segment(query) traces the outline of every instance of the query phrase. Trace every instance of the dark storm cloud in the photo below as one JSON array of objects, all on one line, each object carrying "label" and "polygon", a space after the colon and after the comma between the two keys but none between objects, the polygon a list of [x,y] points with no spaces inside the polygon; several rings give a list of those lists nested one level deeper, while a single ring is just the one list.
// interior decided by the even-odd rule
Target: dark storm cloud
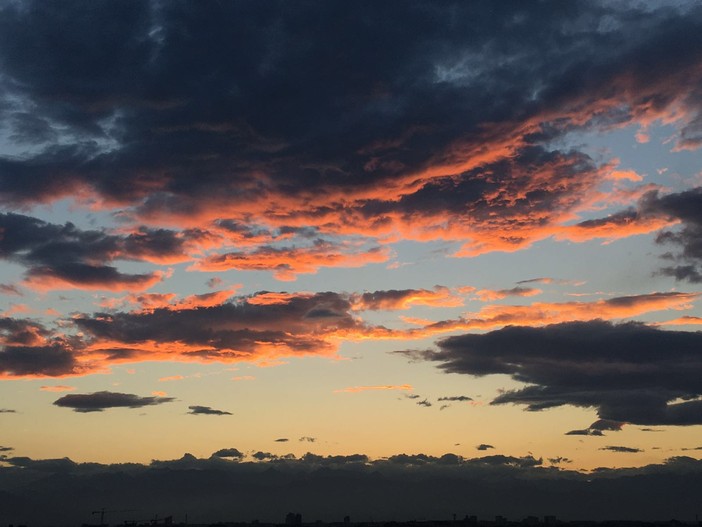
[{"label": "dark storm cloud", "polygon": [[232,415],[230,412],[221,410],[214,409],[208,406],[193,405],[188,407],[190,411],[187,413],[194,415],[215,415],[219,416],[226,415]]},{"label": "dark storm cloud", "polygon": [[[273,523],[280,522],[287,512],[299,509],[326,522],[337,521],[340,510],[360,519],[372,515],[379,520],[408,520],[419,517],[442,517],[446,510],[465,510],[484,518],[500,514],[512,518],[549,514],[565,519],[600,520],[615,518],[644,519],[670,517],[670,510],[694,510],[702,487],[702,462],[688,457],[672,458],[662,464],[637,468],[596,470],[587,474],[553,465],[567,464],[565,459],[553,455],[547,467],[535,457],[494,456],[466,459],[451,453],[440,456],[421,454],[394,456],[388,459],[370,460],[365,455],[333,456],[305,455],[298,459],[259,451],[251,456],[253,460],[235,462],[217,457],[199,459],[189,453],[177,460],[154,460],[149,465],[76,463],[67,458],[40,460],[22,457],[4,459],[0,471],[0,497],[3,501],[3,519],[14,524],[31,520],[32,525],[53,525],[59,517],[68,524],[79,524],[109,488],[112,501],[140,510],[165,510],[179,518],[187,513],[204,523],[233,522],[254,518]],[[238,499],[231,499],[235,487]],[[114,513],[114,522],[121,519]]]},{"label": "dark storm cloud", "polygon": [[628,447],[624,446],[607,446],[599,449],[599,450],[603,450],[615,452],[620,453],[640,453],[644,451],[637,448]]},{"label": "dark storm cloud", "polygon": [[476,446],[476,450],[483,451],[490,449],[492,449],[496,448],[492,445],[483,443]]},{"label": "dark storm cloud", "polygon": [[174,401],[176,398],[152,396],[143,397],[133,394],[104,391],[86,394],[72,394],[66,395],[54,401],[54,405],[62,407],[70,408],[77,412],[83,413],[94,412],[101,412],[106,409],[111,408],[141,408],[147,406],[152,406]]},{"label": "dark storm cloud", "polygon": [[279,457],[278,456],[269,452],[257,451],[251,455],[251,457],[258,461],[273,460],[277,459]]},{"label": "dark storm cloud", "polygon": [[26,319],[17,319],[0,316],[0,376],[12,377],[17,376],[57,376],[81,373],[82,368],[78,363],[74,353],[83,347],[80,339],[73,337],[57,336],[38,322]]},{"label": "dark storm cloud", "polygon": [[197,357],[201,359],[254,359],[275,354],[317,354],[332,353],[336,347],[325,338],[337,331],[363,330],[365,326],[350,314],[351,304],[345,296],[330,292],[311,295],[296,295],[265,293],[214,306],[180,310],[156,309],[148,312],[128,313],[104,313],[74,318],[76,326],[94,338],[112,342],[116,349],[120,347],[133,356],[148,356],[150,352],[140,350],[137,344],[151,342],[168,343],[186,357]]},{"label": "dark storm cloud", "polygon": [[71,223],[61,225],[48,223],[33,217],[12,213],[2,213],[0,217],[0,230],[4,234],[0,240],[0,257],[24,265],[27,269],[26,277],[29,284],[35,283],[39,287],[52,287],[56,284],[69,284],[79,287],[113,289],[143,289],[158,279],[156,273],[142,274],[125,274],[106,264],[116,259],[129,260],[156,260],[183,259],[186,238],[168,230],[143,228],[127,235],[112,235],[100,230],[81,230]]},{"label": "dark storm cloud", "polygon": [[604,436],[604,433],[600,430],[594,430],[587,428],[589,429],[578,429],[569,431],[565,433],[565,435],[584,436]]},{"label": "dark storm cloud", "polygon": [[227,458],[241,460],[245,455],[236,448],[228,448],[222,449],[217,451],[212,454],[212,457]]},{"label": "dark storm cloud", "polygon": [[59,376],[80,372],[79,368],[72,349],[59,342],[41,346],[7,346],[0,350],[0,373],[10,376]]},{"label": "dark storm cloud", "polygon": [[476,375],[505,374],[530,386],[499,394],[490,404],[521,404],[534,411],[565,405],[596,408],[601,419],[585,431],[573,431],[568,434],[594,435],[603,430],[618,430],[623,422],[644,425],[685,425],[702,424],[702,400],[697,398],[702,391],[702,380],[699,374],[702,369],[702,332],[665,331],[636,323],[613,324],[601,321],[565,323],[536,328],[524,327],[509,327],[484,334],[468,334],[451,337],[438,341],[438,351],[402,352],[410,356],[438,362],[444,372]]},{"label": "dark storm cloud", "polygon": [[[541,230],[565,211],[573,211],[597,182],[597,164],[582,152],[554,150],[553,141],[573,129],[621,125],[679,105],[685,112],[680,147],[692,147],[699,141],[700,75],[702,12],[699,7],[646,9],[587,3],[393,3],[232,3],[212,4],[207,11],[186,3],[63,3],[59,6],[5,3],[0,16],[1,116],[10,136],[29,152],[23,156],[0,158],[0,199],[11,205],[93,194],[107,207],[126,206],[128,215],[136,209],[144,218],[207,215],[217,219],[243,219],[270,207],[269,223],[303,219],[329,232],[376,229],[398,223],[404,227],[442,224],[444,235],[461,240],[475,226],[477,238],[467,252],[509,247],[517,248],[549,234]],[[530,183],[537,172],[543,183]],[[344,199],[320,200],[325,195]]]},{"label": "dark storm cloud", "polygon": [[678,279],[698,283],[702,282],[702,187],[696,187],[683,192],[661,195],[657,192],[652,192],[643,198],[640,205],[643,213],[651,215],[660,215],[670,219],[679,221],[680,225],[672,229],[660,232],[656,238],[657,243],[678,248],[679,252],[668,257],[677,261],[676,265],[664,267],[660,272]]},{"label": "dark storm cloud", "polygon": [[625,423],[619,421],[615,421],[606,419],[599,419],[590,425],[589,429],[593,430],[608,431],[620,431]]}]

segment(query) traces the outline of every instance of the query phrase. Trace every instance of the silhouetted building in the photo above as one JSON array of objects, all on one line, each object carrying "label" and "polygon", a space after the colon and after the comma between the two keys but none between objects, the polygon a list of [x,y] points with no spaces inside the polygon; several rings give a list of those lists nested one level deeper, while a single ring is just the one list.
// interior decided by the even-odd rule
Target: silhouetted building
[{"label": "silhouetted building", "polygon": [[298,526],[302,524],[302,514],[298,513],[289,512],[286,516],[285,523],[287,525],[293,525]]}]

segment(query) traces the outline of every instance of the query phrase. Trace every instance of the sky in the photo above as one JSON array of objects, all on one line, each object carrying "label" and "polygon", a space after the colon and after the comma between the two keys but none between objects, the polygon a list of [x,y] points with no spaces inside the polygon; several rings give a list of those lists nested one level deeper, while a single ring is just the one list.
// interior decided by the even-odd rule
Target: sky
[{"label": "sky", "polygon": [[[179,492],[153,504],[214,522],[203,510],[223,480],[244,487],[246,498],[220,514],[274,519],[303,501],[320,519],[336,519],[344,507],[360,519],[437,516],[459,507],[464,490],[474,496],[473,512],[499,514],[506,480],[523,499],[509,502],[513,514],[553,510],[570,517],[694,517],[693,493],[702,489],[702,41],[702,6],[696,1],[312,2],[69,1],[58,3],[6,0],[0,4],[0,504],[14,522],[89,522],[91,509],[143,510],[133,489],[158,487],[167,473]],[[577,495],[585,484],[592,501],[541,500],[529,492],[569,488]],[[296,487],[274,510],[265,498],[278,484]],[[186,491],[195,472],[208,498]],[[338,496],[361,496],[371,505],[356,509]],[[645,510],[633,495],[658,495]],[[91,494],[91,488],[113,488],[111,495]],[[397,481],[408,485],[403,500],[397,495]],[[83,499],[66,504],[67,491]]]}]

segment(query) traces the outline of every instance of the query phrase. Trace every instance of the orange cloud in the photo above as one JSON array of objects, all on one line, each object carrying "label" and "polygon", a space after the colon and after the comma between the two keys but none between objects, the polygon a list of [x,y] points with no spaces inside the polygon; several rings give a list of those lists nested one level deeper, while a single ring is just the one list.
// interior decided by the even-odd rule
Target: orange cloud
[{"label": "orange cloud", "polygon": [[64,385],[46,385],[40,387],[40,390],[50,392],[61,392],[72,391],[76,390],[76,387]]},{"label": "orange cloud", "polygon": [[323,242],[316,244],[312,247],[296,248],[283,248],[263,247],[249,253],[244,252],[220,254],[207,257],[191,266],[189,270],[210,271],[220,271],[233,269],[240,270],[273,271],[276,279],[283,281],[294,281],[297,274],[313,274],[323,267],[359,267],[372,263],[381,263],[387,261],[390,257],[390,252],[387,248],[377,247],[366,250]]},{"label": "orange cloud", "polygon": [[216,306],[221,304],[233,295],[234,295],[239,286],[230,289],[201,294],[190,295],[178,300],[177,295],[173,293],[163,294],[156,294],[146,293],[135,295],[129,295],[119,301],[138,305],[142,311],[151,311],[157,309],[166,309],[174,311]]},{"label": "orange cloud", "polygon": [[369,292],[352,296],[352,309],[357,311],[372,310],[401,310],[408,309],[414,305],[421,305],[433,307],[456,307],[464,304],[463,298],[452,294],[449,288],[441,286],[435,286],[433,290],[422,289],[396,290]]},{"label": "orange cloud", "polygon": [[643,181],[643,177],[633,170],[629,169],[630,170],[616,170],[611,172],[609,176],[611,179],[620,181],[621,180],[625,180],[635,182]]},{"label": "orange cloud", "polygon": [[684,316],[672,320],[661,322],[656,323],[655,325],[670,325],[674,326],[679,325],[702,325],[702,317],[692,316]]},{"label": "orange cloud", "polygon": [[645,295],[612,298],[590,302],[536,303],[524,306],[502,305],[492,305],[486,306],[473,315],[452,320],[441,321],[418,328],[404,331],[406,337],[420,338],[436,334],[459,330],[465,331],[491,329],[510,325],[525,326],[540,326],[569,321],[583,321],[599,319],[608,320],[628,318],[656,311],[690,309],[701,293],[674,293],[653,293]]},{"label": "orange cloud", "polygon": [[542,293],[542,289],[523,287],[519,286],[511,289],[495,290],[484,289],[476,291],[476,295],[480,300],[485,302],[490,301],[498,300],[513,296],[520,297],[529,297],[538,295]]},{"label": "orange cloud", "polygon": [[98,276],[87,279],[85,277],[73,279],[57,275],[49,268],[45,268],[36,273],[30,275],[23,281],[23,285],[31,289],[39,291],[82,289],[89,290],[105,290],[117,292],[128,291],[143,291],[164,280],[170,273],[159,271],[138,275],[127,275],[116,272],[110,273],[106,277]]},{"label": "orange cloud", "polygon": [[[702,293],[671,292],[602,299],[590,302],[576,301],[558,303],[538,302],[527,305],[486,305],[476,312],[458,318],[432,322],[420,319],[399,318],[416,327],[394,329],[369,323],[363,320],[355,309],[360,294],[310,293],[244,297],[205,309],[159,310],[76,316],[71,321],[81,333],[77,338],[54,334],[40,325],[29,321],[18,321],[7,325],[0,335],[0,343],[10,349],[10,361],[0,375],[7,378],[53,376],[69,376],[108,371],[111,365],[144,361],[223,363],[249,362],[262,366],[279,365],[288,357],[312,356],[336,358],[340,344],[345,341],[382,340],[414,340],[457,331],[487,330],[511,325],[538,326],[570,321],[605,320],[629,318],[656,311],[689,309]],[[160,378],[161,382],[183,380],[183,375]]]}]

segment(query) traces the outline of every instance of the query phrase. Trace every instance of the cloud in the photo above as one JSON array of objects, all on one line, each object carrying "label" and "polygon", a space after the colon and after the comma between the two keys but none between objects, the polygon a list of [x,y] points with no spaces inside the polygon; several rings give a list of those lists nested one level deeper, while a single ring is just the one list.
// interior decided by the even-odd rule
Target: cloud
[{"label": "cloud", "polygon": [[490,449],[494,449],[495,447],[492,445],[483,443],[476,446],[476,450],[483,451]]},{"label": "cloud", "polygon": [[592,302],[535,303],[521,306],[487,305],[467,316],[435,322],[414,321],[419,327],[395,329],[366,322],[353,310],[358,294],[329,292],[309,293],[261,292],[251,295],[229,297],[231,290],[189,296],[177,301],[169,295],[163,303],[149,294],[140,296],[144,307],[131,311],[107,310],[94,313],[74,313],[70,320],[62,321],[59,328],[48,328],[38,321],[8,317],[0,318],[0,375],[7,377],[30,377],[79,375],[107,370],[114,364],[139,361],[234,362],[246,361],[262,363],[283,357],[312,355],[334,357],[340,342],[377,339],[410,340],[461,330],[489,329],[511,325],[540,326],[561,321],[626,318],[654,311],[688,309],[700,293],[669,292],[609,298]]},{"label": "cloud", "polygon": [[470,401],[474,400],[473,399],[467,396],[461,395],[459,396],[449,396],[439,397],[438,400],[439,401],[464,402]]},{"label": "cloud", "polygon": [[702,282],[702,214],[698,211],[702,204],[702,187],[696,187],[683,192],[661,195],[656,190],[648,194],[642,199],[641,208],[647,213],[653,215],[662,215],[668,218],[673,222],[680,222],[679,226],[673,230],[667,230],[659,233],[656,238],[656,242],[663,245],[672,245],[680,250],[679,254],[674,255],[675,265],[663,268],[660,272],[666,275],[672,276],[679,280],[686,280],[696,283]]},{"label": "cloud", "polygon": [[221,449],[213,453],[211,457],[228,458],[238,460],[243,459],[245,455],[236,448],[227,448],[225,449]]},{"label": "cloud", "polygon": [[453,295],[447,287],[439,286],[435,286],[433,290],[419,289],[391,290],[368,292],[358,295],[352,297],[353,308],[360,311],[369,310],[397,310],[408,309],[414,305],[421,305],[435,307],[455,307],[463,305],[463,298],[459,296]]},{"label": "cloud", "polygon": [[[635,468],[598,470],[587,473],[567,469],[565,458],[553,456],[546,463],[532,456],[488,456],[467,459],[452,453],[436,456],[421,453],[401,454],[374,460],[363,454],[324,456],[309,453],[299,458],[255,451],[247,462],[237,449],[226,448],[218,455],[200,459],[188,453],[179,459],[153,461],[149,464],[127,463],[109,465],[96,463],[77,463],[67,458],[57,459],[5,458],[0,469],[0,479],[13,482],[12,499],[2,511],[8,523],[24,518],[37,525],[51,524],[58,516],[71,523],[78,523],[108,485],[114,500],[135,507],[172,511],[180,517],[187,513],[209,523],[255,517],[273,524],[295,507],[312,512],[316,518],[332,523],[342,509],[357,517],[364,517],[372,512],[375,517],[403,521],[418,517],[436,517],[440,510],[460,510],[468,495],[473,500],[471,510],[482,517],[493,517],[498,514],[519,518],[532,514],[553,514],[559,517],[600,521],[620,515],[630,518],[661,517],[672,507],[682,509],[699,495],[701,461],[687,457],[672,458],[663,463]],[[270,491],[286,487],[288,492],[270,503]],[[231,501],[231,487],[241,481],[238,500]],[[525,498],[505,500],[505,481],[510,481],[510,495]],[[346,509],[349,495],[356,496],[351,509]],[[680,493],[680,482],[685,482],[690,493]],[[17,484],[20,475],[30,484]],[[260,516],[262,504],[266,506],[264,516]],[[648,497],[643,503],[640,498],[643,492]]]},{"label": "cloud", "polygon": [[[6,134],[25,155],[0,157],[0,196],[4,205],[15,208],[71,198],[80,204],[118,212],[125,222],[209,229],[232,242],[203,258],[207,265],[272,271],[285,280],[332,265],[359,265],[388,258],[382,246],[374,252],[338,250],[339,238],[359,236],[372,248],[389,240],[454,240],[465,244],[457,254],[468,256],[496,250],[515,251],[563,231],[574,239],[632,234],[632,225],[614,222],[602,228],[565,229],[579,213],[604,200],[600,187],[618,174],[580,150],[557,146],[568,133],[639,125],[641,134],[656,120],[676,126],[676,148],[694,148],[700,145],[700,46],[694,37],[702,25],[699,7],[595,5],[554,9],[546,3],[515,13],[511,6],[472,6],[456,2],[445,8],[427,3],[374,7],[375,24],[367,24],[368,10],[352,3],[281,11],[275,6],[220,5],[206,18],[181,5],[96,8],[66,7],[60,12],[5,6],[0,31],[6,37],[0,53],[4,76],[2,117]],[[150,272],[136,280],[99,262],[91,275],[53,266],[29,283],[35,287],[148,288]],[[310,240],[308,225],[317,225],[315,236],[335,239],[320,252],[292,243]],[[320,32],[310,20],[346,20],[345,26]],[[104,49],[114,67],[98,67],[92,48]],[[311,72],[325,76],[310,97]],[[660,223],[637,224],[638,232],[660,228]],[[72,30],[52,32],[51,18]],[[26,35],[49,34],[54,38],[37,42]],[[481,28],[475,31],[445,30],[462,26]],[[93,27],[110,27],[104,36],[96,34]],[[345,49],[343,56],[331,56],[328,49]],[[628,174],[618,185],[638,183]],[[198,34],[209,34],[211,39],[195,41]],[[604,20],[617,31],[602,30]],[[153,18],[159,24],[135,23]],[[274,245],[279,236],[287,246]]]},{"label": "cloud", "polygon": [[588,429],[578,429],[569,431],[564,434],[566,435],[599,436],[604,436],[604,433],[600,430],[595,430],[587,428]]},{"label": "cloud", "polygon": [[608,446],[598,449],[600,450],[604,450],[621,453],[638,453],[643,452],[643,450],[636,448],[629,447],[623,446]]},{"label": "cloud", "polygon": [[484,289],[476,291],[476,295],[481,301],[485,302],[503,299],[507,297],[529,297],[538,295],[543,292],[539,289],[519,286],[510,289],[494,290]]},{"label": "cloud", "polygon": [[316,442],[316,438],[314,437],[307,436],[303,436],[299,438],[300,443],[301,442]]},{"label": "cloud", "polygon": [[212,289],[219,286],[222,282],[222,279],[218,277],[214,277],[212,278],[207,280],[207,286]]},{"label": "cloud", "polygon": [[21,296],[23,296],[22,295],[21,291],[17,288],[17,286],[9,284],[0,284],[0,294],[8,295]]},{"label": "cloud", "polygon": [[56,400],[53,404],[61,407],[70,408],[79,413],[97,412],[101,412],[109,408],[141,408],[147,406],[152,406],[174,401],[176,398],[168,397],[159,397],[153,396],[141,397],[137,395],[105,391],[86,394],[72,394],[66,395]]},{"label": "cloud", "polygon": [[309,294],[290,295],[282,301],[273,303],[257,301],[257,297],[244,298],[214,306],[174,310],[162,308],[147,312],[117,313],[98,313],[94,315],[74,317],[73,321],[91,340],[91,348],[96,354],[105,353],[113,360],[164,360],[233,361],[270,359],[282,356],[313,354],[332,356],[338,346],[332,342],[332,337],[368,333],[366,326],[350,314],[350,304],[347,298],[334,293]]},{"label": "cloud", "polygon": [[560,456],[552,458],[547,458],[548,462],[552,464],[553,465],[568,464],[572,463],[572,460],[568,458]]},{"label": "cloud", "polygon": [[217,416],[226,415],[232,415],[230,412],[221,410],[214,409],[208,406],[193,405],[188,407],[190,411],[187,413],[194,415],[219,415]]},{"label": "cloud", "polygon": [[253,458],[259,461],[274,460],[278,458],[278,456],[269,452],[257,451],[250,456]]},{"label": "cloud", "polygon": [[567,405],[596,408],[601,420],[593,423],[592,428],[584,431],[570,431],[570,435],[598,435],[604,430],[617,430],[624,422],[642,425],[685,425],[702,424],[701,401],[702,386],[698,373],[702,367],[698,351],[702,341],[702,333],[665,331],[634,322],[618,324],[601,321],[562,323],[539,328],[509,327],[483,334],[466,334],[446,338],[437,342],[438,351],[401,352],[417,359],[438,362],[442,371],[479,376],[505,374],[528,386],[499,394],[490,404],[520,404],[533,411]]},{"label": "cloud", "polygon": [[224,271],[233,269],[247,271],[273,271],[276,279],[284,281],[291,281],[296,280],[298,274],[313,274],[323,267],[361,267],[370,263],[381,263],[389,260],[390,254],[387,249],[380,247],[372,247],[366,250],[361,250],[357,247],[340,245],[320,240],[311,247],[286,247],[282,248],[267,246],[261,247],[251,252],[242,252],[218,254],[204,258],[193,265],[191,269],[210,272],[217,271]]},{"label": "cloud", "polygon": [[169,230],[143,228],[127,235],[114,235],[101,230],[84,231],[69,223],[62,225],[49,223],[33,217],[12,213],[0,213],[0,228],[3,232],[3,237],[0,241],[0,257],[24,265],[26,269],[24,285],[40,290],[81,288],[117,291],[147,289],[164,278],[163,272],[125,274],[109,264],[115,260],[129,260],[171,263],[185,260],[186,237]]},{"label": "cloud", "polygon": [[0,408],[0,413],[16,413],[16,410],[12,409],[2,408]]},{"label": "cloud", "polygon": [[14,450],[14,448],[12,447],[0,446],[0,452],[9,452]]},{"label": "cloud", "polygon": [[290,440],[287,438],[278,438],[273,441],[277,442],[287,442]]},{"label": "cloud", "polygon": [[59,392],[72,391],[76,390],[76,387],[64,385],[46,385],[40,387],[40,390],[44,391],[53,392]]},{"label": "cloud", "polygon": [[432,403],[426,399],[424,399],[420,401],[415,402],[417,403],[415,404],[426,407],[431,407],[432,405]]}]

